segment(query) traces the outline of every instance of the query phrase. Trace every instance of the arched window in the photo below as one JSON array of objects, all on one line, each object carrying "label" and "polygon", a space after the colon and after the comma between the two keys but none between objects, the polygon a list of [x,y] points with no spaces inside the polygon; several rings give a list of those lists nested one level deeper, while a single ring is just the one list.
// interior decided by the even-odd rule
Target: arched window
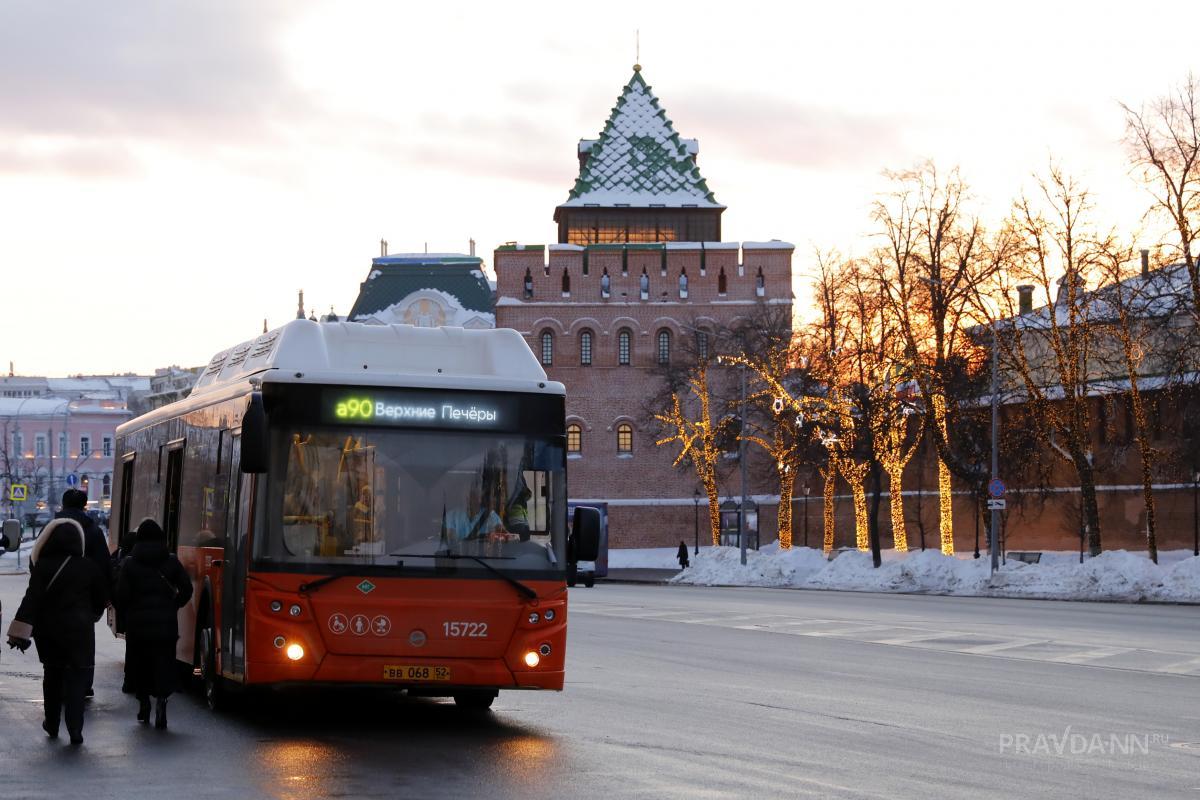
[{"label": "arched window", "polygon": [[580,363],[584,366],[588,366],[592,364],[592,332],[586,330],[580,333]]},{"label": "arched window", "polygon": [[631,361],[631,342],[632,338],[631,333],[628,329],[620,329],[618,336],[618,361],[619,365],[630,365]]},{"label": "arched window", "polygon": [[704,361],[708,359],[708,333],[702,330],[698,330],[696,333],[696,340],[697,354],[700,360]]},{"label": "arched window", "polygon": [[553,364],[553,336],[552,332],[547,330],[542,332],[541,337],[541,363],[548,366]]},{"label": "arched window", "polygon": [[679,297],[685,300],[688,296],[688,277],[685,269],[681,271],[679,279]]},{"label": "arched window", "polygon": [[765,279],[761,267],[757,270],[756,281],[756,294],[759,298],[765,296]]},{"label": "arched window", "polygon": [[722,267],[719,272],[718,279],[718,295],[725,295],[727,291],[727,281],[724,269]]},{"label": "arched window", "polygon": [[526,300],[533,297],[533,285],[531,273],[527,268],[524,279],[524,296]]},{"label": "arched window", "polygon": [[107,498],[111,497],[111,474],[104,474],[102,481],[102,497]]},{"label": "arched window", "polygon": [[611,284],[610,277],[605,267],[600,280],[600,284],[601,294],[604,299],[610,296],[611,288]]},{"label": "arched window", "polygon": [[649,295],[649,278],[644,268],[639,280],[639,284],[640,298],[643,300],[647,300]]},{"label": "arched window", "polygon": [[664,329],[659,331],[657,339],[658,348],[657,355],[658,364],[668,364],[670,360],[671,334],[668,330]]},{"label": "arched window", "polygon": [[565,267],[562,274],[562,292],[564,296],[569,296],[570,292],[570,280],[569,273]]},{"label": "arched window", "polygon": [[617,445],[619,453],[631,453],[633,449],[633,429],[631,424],[622,422],[617,427]]},{"label": "arched window", "polygon": [[577,454],[581,453],[581,443],[582,429],[580,425],[575,423],[567,424],[566,432],[567,436],[567,452],[573,454]]}]

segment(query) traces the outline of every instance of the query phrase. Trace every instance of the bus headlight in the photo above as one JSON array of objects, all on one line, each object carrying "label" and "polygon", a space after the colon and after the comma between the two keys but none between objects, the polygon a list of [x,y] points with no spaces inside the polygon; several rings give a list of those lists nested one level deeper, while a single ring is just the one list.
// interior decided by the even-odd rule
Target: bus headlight
[{"label": "bus headlight", "polygon": [[287,656],[290,660],[297,661],[303,658],[304,654],[304,648],[299,644],[293,643],[288,645],[285,652]]},{"label": "bus headlight", "polygon": [[538,653],[534,651],[529,651],[525,654],[524,659],[525,663],[528,667],[533,668],[537,667],[540,662],[540,657]]}]

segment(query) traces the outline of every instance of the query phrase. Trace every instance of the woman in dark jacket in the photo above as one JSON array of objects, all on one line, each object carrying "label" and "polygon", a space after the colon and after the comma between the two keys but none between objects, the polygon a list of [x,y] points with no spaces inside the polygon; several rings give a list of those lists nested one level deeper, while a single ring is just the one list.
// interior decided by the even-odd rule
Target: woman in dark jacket
[{"label": "woman in dark jacket", "polygon": [[108,579],[93,561],[84,557],[85,537],[82,527],[72,519],[55,519],[45,527],[31,555],[31,569],[29,585],[9,632],[9,644],[24,651],[29,645],[30,631],[44,669],[43,691],[45,719],[42,727],[52,739],[57,737],[64,706],[66,727],[72,744],[81,744],[84,712],[84,698],[94,665],[95,643],[95,624],[108,604]]},{"label": "woman in dark jacket", "polygon": [[138,721],[149,722],[151,694],[156,698],[155,726],[161,730],[167,727],[166,709],[167,699],[174,689],[176,643],[178,639],[177,611],[190,600],[193,590],[190,579],[176,557],[169,552],[164,532],[153,519],[147,518],[137,528],[135,544],[129,557],[123,561],[116,589],[116,604],[123,617],[127,648],[127,669],[139,702]]}]

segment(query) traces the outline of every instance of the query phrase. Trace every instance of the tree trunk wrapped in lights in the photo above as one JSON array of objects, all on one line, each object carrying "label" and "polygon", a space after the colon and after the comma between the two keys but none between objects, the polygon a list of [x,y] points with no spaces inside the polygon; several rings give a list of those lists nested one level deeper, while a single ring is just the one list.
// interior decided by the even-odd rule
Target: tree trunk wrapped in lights
[{"label": "tree trunk wrapped in lights", "polygon": [[[947,555],[954,555],[952,489],[951,473],[948,466],[939,455],[937,463],[939,498],[939,528],[942,552]],[[937,392],[933,396],[934,423],[938,428],[944,442],[947,437],[946,412],[944,394]]]},{"label": "tree trunk wrapped in lights", "polygon": [[827,466],[819,469],[820,474],[824,481],[823,496],[823,552],[828,556],[834,547],[836,530],[835,521],[835,491],[838,472],[837,458],[831,450]]},{"label": "tree trunk wrapped in lights", "polygon": [[669,413],[653,415],[670,433],[657,441],[655,445],[662,446],[677,442],[681,444],[681,449],[674,461],[676,468],[689,458],[708,498],[710,525],[713,546],[720,546],[720,522],[719,499],[716,478],[716,463],[721,454],[716,442],[722,422],[713,422],[710,410],[710,394],[708,385],[706,364],[702,363],[690,375],[687,383],[690,391],[699,401],[700,411],[698,419],[691,419],[684,414],[682,401],[678,393],[672,393]]},{"label": "tree trunk wrapped in lights", "polygon": [[777,513],[778,532],[780,549],[787,550],[791,548],[793,540],[792,513],[791,507],[797,471],[800,462],[799,449],[794,437],[789,437],[786,428],[791,422],[780,418],[781,414],[777,412],[772,439],[768,440],[758,435],[745,435],[740,437],[762,448],[773,458],[778,482],[780,498]]},{"label": "tree trunk wrapped in lights", "polygon": [[875,439],[876,455],[889,478],[890,512],[894,549],[899,552],[906,552],[908,548],[903,505],[903,471],[921,443],[919,437],[910,445],[906,447],[907,429],[906,409],[896,396],[895,390],[890,381],[884,384],[871,408],[870,423]]}]

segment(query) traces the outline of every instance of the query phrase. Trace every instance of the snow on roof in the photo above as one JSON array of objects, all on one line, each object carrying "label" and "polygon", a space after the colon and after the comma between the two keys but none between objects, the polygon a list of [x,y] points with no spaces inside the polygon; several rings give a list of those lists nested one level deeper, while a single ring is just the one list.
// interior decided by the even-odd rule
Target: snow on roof
[{"label": "snow on roof", "polygon": [[65,399],[23,398],[0,398],[0,417],[37,417],[63,413],[70,405],[69,401]]},{"label": "snow on roof", "polygon": [[752,249],[756,250],[771,249],[778,249],[795,250],[795,245],[789,242],[774,239],[769,241],[747,241],[742,243],[743,249],[747,250]]},{"label": "snow on roof", "polygon": [[[1190,278],[1185,264],[1176,264],[1150,271],[1147,275],[1137,274],[1127,279],[1092,290],[1084,290],[1076,293],[1078,307],[1076,319],[1086,319],[1092,322],[1115,321],[1122,306],[1128,308],[1132,317],[1141,318],[1168,316],[1188,310],[1191,302]],[[1070,325],[1070,310],[1065,299],[1060,302],[1040,307],[1028,313],[1011,318],[1013,322],[1022,328],[1032,330],[1049,329],[1053,310],[1058,326]],[[979,326],[980,331],[987,326]]]},{"label": "snow on roof", "polygon": [[552,252],[559,251],[582,251],[587,248],[581,245],[561,243],[563,244],[550,244],[548,249]]},{"label": "snow on roof", "polygon": [[567,201],[561,207],[615,206],[648,207],[652,205],[676,207],[725,208],[717,201],[698,170],[695,159],[698,144],[681,139],[639,71],[635,71],[619,98],[598,140],[580,140],[580,153],[589,153]]},{"label": "snow on roof", "polygon": [[261,374],[264,380],[302,380],[376,383],[385,381],[397,384],[438,385],[486,388],[489,383],[513,388],[522,383],[530,391],[540,383],[553,390],[562,385],[548,383],[545,372],[520,334],[510,329],[473,330],[451,327],[420,328],[408,325],[370,325],[353,322],[319,323],[308,320],[293,320],[278,328],[216,354],[192,390],[192,397],[246,381],[252,376]]},{"label": "snow on roof", "polygon": [[396,253],[371,259],[374,265],[394,264],[465,263],[481,263],[481,259],[477,257],[459,253]]}]

